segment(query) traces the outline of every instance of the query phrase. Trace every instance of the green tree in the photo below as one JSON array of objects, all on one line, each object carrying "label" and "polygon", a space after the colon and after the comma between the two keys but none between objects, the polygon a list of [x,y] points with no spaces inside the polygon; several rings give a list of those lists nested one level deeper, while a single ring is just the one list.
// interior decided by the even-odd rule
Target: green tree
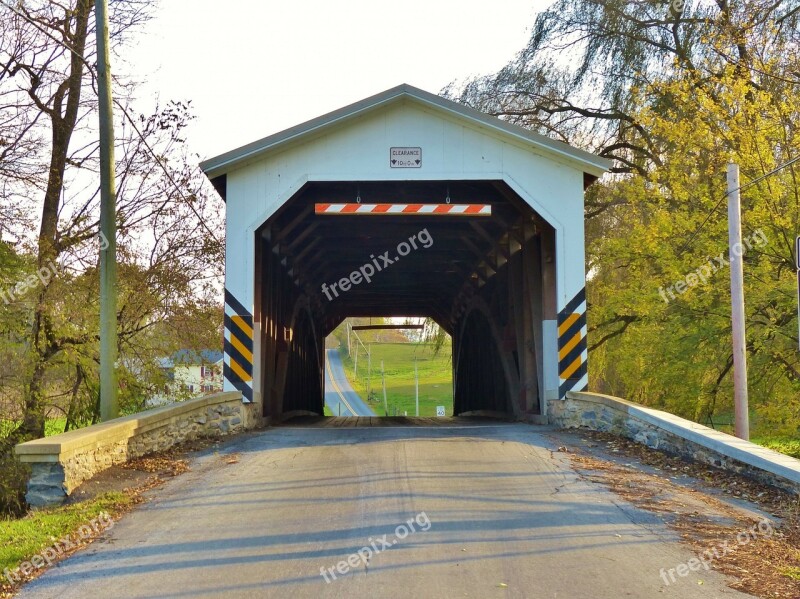
[{"label": "green tree", "polygon": [[[588,288],[592,386],[698,418],[730,407],[729,273],[724,269],[666,302],[659,291],[692,274],[728,247],[724,203],[726,162],[732,160],[741,165],[743,184],[756,180],[800,154],[797,136],[800,65],[798,52],[800,5],[797,1],[732,3],[725,0],[678,3],[613,0],[560,0],[537,18],[529,45],[500,72],[449,88],[448,93],[471,105],[614,159],[613,173],[587,192]],[[798,397],[797,324],[794,302],[792,241],[798,232],[798,188],[796,163],[747,188],[744,197],[745,235],[762,231],[768,242],[747,252],[745,259],[751,389],[760,416],[778,425],[796,426]]]}]

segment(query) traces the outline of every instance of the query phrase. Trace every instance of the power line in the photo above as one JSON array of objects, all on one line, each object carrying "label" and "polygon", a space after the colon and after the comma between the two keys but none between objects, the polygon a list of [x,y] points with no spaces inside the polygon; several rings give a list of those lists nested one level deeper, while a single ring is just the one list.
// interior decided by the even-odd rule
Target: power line
[{"label": "power line", "polygon": [[679,249],[678,253],[679,257],[691,244],[694,240],[728,196],[727,194],[724,194],[711,210],[706,217],[699,227],[695,230],[688,241]]},{"label": "power line", "polygon": [[[16,7],[2,0],[0,0],[0,4],[1,4],[26,21],[52,41],[66,49],[80,59],[83,63],[90,71],[94,76],[94,71],[92,71],[91,65],[87,62],[85,57],[79,53],[63,40],[60,40],[41,26],[37,21],[21,11]],[[18,6],[22,6],[21,1]]]},{"label": "power line", "polygon": [[[196,216],[202,226],[216,244],[221,246],[222,242],[218,240],[213,232],[174,179],[171,173],[161,161],[152,147],[139,129],[137,125],[124,106],[118,100],[114,99],[114,103],[121,109],[124,115],[146,148],[185,202]],[[52,41],[63,47],[81,60],[91,75],[93,80],[96,79],[96,74],[91,64],[79,53],[64,41],[57,38],[43,28],[32,18],[4,0],[0,0],[1,4],[29,23]]]},{"label": "power line", "polygon": [[781,165],[771,171],[744,185],[739,188],[740,191],[743,191],[748,188],[764,179],[797,162],[800,161],[800,156],[798,156]]},{"label": "power line", "polygon": [[127,110],[119,101],[115,100],[115,104],[121,109],[125,117],[131,125],[141,141],[172,184],[198,219],[202,226],[216,244],[222,246],[222,242],[218,240],[213,232],[207,224],[204,219],[195,208],[192,203],[184,194],[182,189],[177,183],[171,173],[161,161],[145,137],[139,129],[136,123]]},{"label": "power line", "polygon": [[701,224],[693,233],[688,241],[677,251],[680,256],[691,244],[721,205],[728,197],[732,192],[737,191],[741,192],[747,189],[765,179],[799,161],[800,161],[800,156],[798,156],[780,165],[771,171],[743,185],[724,194],[709,212]]}]

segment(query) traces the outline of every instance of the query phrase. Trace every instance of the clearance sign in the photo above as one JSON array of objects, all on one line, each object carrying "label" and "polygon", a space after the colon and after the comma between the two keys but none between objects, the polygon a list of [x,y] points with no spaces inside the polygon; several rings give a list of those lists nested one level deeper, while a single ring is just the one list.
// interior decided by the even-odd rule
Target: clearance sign
[{"label": "clearance sign", "polygon": [[421,147],[392,147],[390,150],[390,168],[421,168],[422,164],[422,154]]}]

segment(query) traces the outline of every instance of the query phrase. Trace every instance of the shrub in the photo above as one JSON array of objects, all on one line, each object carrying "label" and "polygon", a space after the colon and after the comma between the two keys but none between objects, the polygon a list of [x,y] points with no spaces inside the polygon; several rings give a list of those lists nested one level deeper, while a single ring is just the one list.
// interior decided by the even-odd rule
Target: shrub
[{"label": "shrub", "polygon": [[23,516],[28,508],[24,497],[30,472],[28,466],[21,463],[13,456],[13,444],[7,437],[0,440],[0,518],[13,518]]}]

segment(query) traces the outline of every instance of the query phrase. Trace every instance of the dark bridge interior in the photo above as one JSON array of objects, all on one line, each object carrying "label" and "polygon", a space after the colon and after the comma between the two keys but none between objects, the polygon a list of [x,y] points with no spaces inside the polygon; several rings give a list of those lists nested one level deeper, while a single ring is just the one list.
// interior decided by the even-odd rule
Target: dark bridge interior
[{"label": "dark bridge interior", "polygon": [[[540,414],[543,394],[541,321],[556,318],[555,291],[555,237],[553,229],[502,181],[398,182],[309,182],[257,231],[255,317],[261,324],[261,367],[265,416],[278,416],[297,411],[323,412],[324,339],[347,316],[430,316],[453,337],[454,414],[487,411],[509,415]],[[448,199],[454,204],[491,204],[492,216],[408,215],[315,215],[315,203],[379,203],[446,204]]]}]

